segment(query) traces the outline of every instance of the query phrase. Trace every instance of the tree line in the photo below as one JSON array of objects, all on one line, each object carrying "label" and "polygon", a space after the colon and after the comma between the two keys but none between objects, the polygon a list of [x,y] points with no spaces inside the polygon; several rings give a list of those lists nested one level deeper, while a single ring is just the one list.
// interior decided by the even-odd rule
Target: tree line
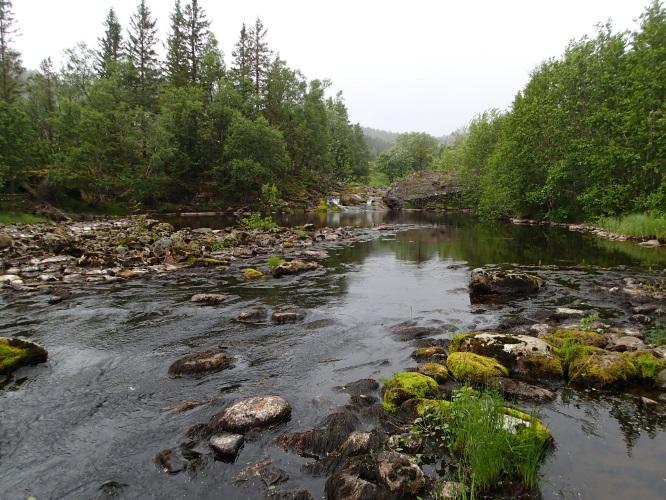
[{"label": "tree line", "polygon": [[28,188],[52,197],[65,196],[96,204],[119,200],[151,207],[167,202],[191,203],[252,202],[267,194],[273,197],[298,195],[311,186],[324,186],[334,180],[362,180],[367,177],[369,155],[360,126],[351,124],[341,93],[327,98],[330,81],[308,80],[300,71],[293,69],[268,46],[267,31],[259,18],[250,27],[243,24],[228,67],[204,10],[197,0],[183,4],[176,0],[170,16],[165,58],[161,61],[157,22],[145,0],[141,0],[124,30],[113,8],[108,11],[97,49],[81,43],[66,51],[63,65],[57,71],[48,57],[37,70],[27,74],[13,45],[17,29],[10,0],[0,0],[0,190],[12,192]]}]

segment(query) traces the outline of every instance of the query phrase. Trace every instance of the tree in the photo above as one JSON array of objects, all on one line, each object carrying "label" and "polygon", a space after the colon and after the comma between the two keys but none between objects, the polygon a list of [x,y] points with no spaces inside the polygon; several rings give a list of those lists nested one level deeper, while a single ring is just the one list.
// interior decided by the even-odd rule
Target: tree
[{"label": "tree", "polygon": [[169,35],[167,41],[167,52],[165,70],[168,79],[171,84],[178,87],[186,85],[189,80],[188,55],[187,38],[187,27],[185,18],[181,7],[180,0],[176,0],[173,11],[170,16],[171,26]]},{"label": "tree", "polygon": [[141,0],[136,12],[131,16],[128,34],[127,50],[130,64],[131,83],[135,93],[136,102],[145,108],[152,109],[156,105],[157,84],[159,72],[158,67],[158,59],[156,50],[157,36],[156,19],[151,18],[151,14],[146,4],[145,0]]},{"label": "tree", "polygon": [[243,95],[247,96],[252,86],[251,79],[250,52],[250,42],[245,23],[243,23],[238,40],[232,53],[234,60],[232,67],[232,73],[235,85],[240,90]]},{"label": "tree", "polygon": [[20,55],[12,46],[13,36],[17,33],[14,16],[12,10],[12,2],[9,0],[0,0],[0,98],[10,102],[17,97],[20,89],[20,77],[23,71]]},{"label": "tree", "polygon": [[189,78],[190,82],[194,84],[199,82],[201,61],[206,42],[208,38],[210,22],[206,19],[206,15],[204,11],[199,5],[198,0],[193,0],[185,6],[184,14],[186,30],[187,56]]},{"label": "tree", "polygon": [[122,29],[115,12],[113,8],[110,8],[104,23],[106,29],[103,37],[99,38],[99,49],[97,53],[95,66],[100,77],[109,77],[116,69],[123,55],[122,46],[123,42],[121,33]]},{"label": "tree", "polygon": [[267,30],[259,18],[257,18],[254,25],[251,29],[248,38],[248,62],[249,66],[248,71],[253,82],[253,89],[254,95],[257,100],[262,96],[266,79],[271,65],[271,53],[266,42]]},{"label": "tree", "polygon": [[435,138],[426,133],[418,133],[414,132],[401,134],[397,137],[395,145],[390,150],[383,153],[377,158],[377,164],[380,170],[387,175],[390,181],[408,174],[415,171],[422,171],[431,168],[439,152],[439,144]]},{"label": "tree", "polygon": [[217,90],[225,73],[224,58],[219,48],[217,39],[213,33],[209,33],[202,52],[201,61],[201,65],[199,77],[200,85],[207,97],[208,102],[212,101]]}]

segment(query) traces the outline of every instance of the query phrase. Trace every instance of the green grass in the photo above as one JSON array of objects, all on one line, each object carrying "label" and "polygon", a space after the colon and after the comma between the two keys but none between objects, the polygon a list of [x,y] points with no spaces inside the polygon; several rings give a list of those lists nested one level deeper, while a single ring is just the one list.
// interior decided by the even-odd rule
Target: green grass
[{"label": "green grass", "polygon": [[653,327],[647,332],[646,339],[648,343],[658,346],[666,345],[666,321],[657,321]]},{"label": "green grass", "polygon": [[46,218],[27,213],[15,212],[0,212],[0,224],[33,224],[46,222],[48,221]]},{"label": "green grass", "polygon": [[603,217],[598,219],[593,223],[595,226],[610,232],[633,237],[647,239],[655,239],[666,240],[666,217],[653,214],[642,213],[644,214],[634,214],[618,217]]},{"label": "green grass", "polygon": [[286,262],[284,259],[278,256],[271,256],[267,258],[267,263],[270,268],[274,268]]}]

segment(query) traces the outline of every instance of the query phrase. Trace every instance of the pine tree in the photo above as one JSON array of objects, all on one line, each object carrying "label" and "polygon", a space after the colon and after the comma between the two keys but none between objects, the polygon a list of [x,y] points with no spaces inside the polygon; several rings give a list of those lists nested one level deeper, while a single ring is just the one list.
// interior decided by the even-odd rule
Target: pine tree
[{"label": "pine tree", "polygon": [[11,47],[13,36],[17,31],[14,25],[15,20],[12,10],[12,2],[9,0],[0,0],[0,98],[9,102],[15,98],[18,94],[20,85],[19,78],[23,70],[19,53]]},{"label": "pine tree", "polygon": [[192,2],[186,5],[184,13],[185,21],[187,30],[186,34],[187,44],[187,57],[190,82],[194,84],[198,83],[202,56],[208,36],[210,23],[203,9],[199,7],[198,0],[192,0]]},{"label": "pine tree", "polygon": [[232,67],[232,71],[234,82],[238,88],[243,88],[243,81],[250,80],[251,75],[249,62],[250,56],[249,52],[250,48],[250,43],[245,23],[243,23],[238,40],[232,53],[234,60]]},{"label": "pine tree", "polygon": [[187,27],[185,18],[181,7],[180,0],[176,0],[173,11],[170,16],[171,24],[171,30],[167,42],[166,72],[169,82],[173,85],[179,87],[187,84],[189,72],[188,67],[187,32]]},{"label": "pine tree", "polygon": [[253,94],[258,98],[262,95],[264,88],[267,76],[269,72],[271,63],[271,52],[266,41],[267,31],[258,17],[250,31],[248,52],[249,54],[249,64],[250,74],[253,84]]},{"label": "pine tree", "polygon": [[106,29],[104,36],[99,39],[99,50],[97,55],[96,68],[100,76],[105,77],[109,77],[113,72],[117,64],[122,57],[122,37],[121,33],[122,29],[117,17],[113,8],[111,8],[108,13],[104,25]]},{"label": "pine tree", "polygon": [[128,39],[127,49],[132,71],[133,83],[136,89],[136,98],[141,105],[148,108],[152,106],[156,98],[158,71],[158,60],[155,48],[157,41],[156,19],[152,18],[150,11],[146,5],[145,0],[141,0],[136,12],[131,18]]}]

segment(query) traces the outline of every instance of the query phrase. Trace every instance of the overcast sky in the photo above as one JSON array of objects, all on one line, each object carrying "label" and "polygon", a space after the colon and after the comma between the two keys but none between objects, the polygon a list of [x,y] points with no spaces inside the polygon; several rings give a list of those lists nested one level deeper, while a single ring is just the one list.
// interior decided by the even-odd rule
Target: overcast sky
[{"label": "overcast sky", "polygon": [[[433,0],[340,0],[333,2],[310,0],[199,0],[207,13],[228,62],[242,22],[251,23],[258,15],[269,30],[269,44],[292,67],[301,69],[308,78],[331,78],[335,91],[342,90],[353,121],[367,126],[397,131],[426,131],[436,135],[445,134],[468,122],[478,112],[491,108],[506,108],[528,79],[530,71],[542,60],[561,54],[569,40],[593,33],[595,24],[611,19],[617,29],[631,29],[649,0],[505,0],[501,1]],[[49,55],[58,63],[64,50],[81,40],[95,46],[108,8],[114,6],[124,28],[138,0],[14,0],[14,8],[21,34],[16,43],[28,68],[36,68],[41,60]],[[148,4],[157,19],[162,36],[166,37],[173,0],[149,0]]]}]

